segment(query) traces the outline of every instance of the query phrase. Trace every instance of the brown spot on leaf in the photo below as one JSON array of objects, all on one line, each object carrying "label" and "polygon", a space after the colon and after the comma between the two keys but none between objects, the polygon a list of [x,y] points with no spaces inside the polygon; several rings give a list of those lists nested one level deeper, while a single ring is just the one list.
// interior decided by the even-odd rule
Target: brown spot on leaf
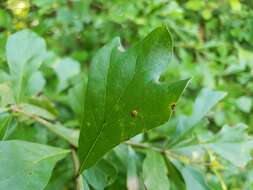
[{"label": "brown spot on leaf", "polygon": [[138,114],[138,111],[137,110],[133,110],[132,112],[131,110],[131,117],[136,118]]},{"label": "brown spot on leaf", "polygon": [[176,107],[176,103],[172,103],[170,106],[172,111],[174,111]]}]

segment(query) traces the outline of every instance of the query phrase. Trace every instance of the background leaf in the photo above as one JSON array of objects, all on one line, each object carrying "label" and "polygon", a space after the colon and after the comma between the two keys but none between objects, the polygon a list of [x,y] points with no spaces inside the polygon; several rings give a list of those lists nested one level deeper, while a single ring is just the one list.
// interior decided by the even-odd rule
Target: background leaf
[{"label": "background leaf", "polygon": [[201,172],[197,169],[191,166],[186,166],[181,169],[182,175],[184,179],[186,184],[187,190],[210,190],[210,188],[209,188],[202,172]]},{"label": "background leaf", "polygon": [[34,189],[41,190],[45,187],[49,180],[52,171],[57,161],[63,159],[67,155],[69,151],[58,148],[51,147],[44,145],[30,143],[23,141],[0,141],[0,163],[1,167],[0,174],[0,189],[3,190],[7,189],[20,190],[29,190]]},{"label": "background leaf", "polygon": [[161,155],[158,153],[152,151],[148,151],[145,159],[143,163],[143,176],[146,189],[153,190],[169,190],[170,188],[170,182],[168,176],[167,178],[167,173],[168,173],[166,165],[162,155]]},{"label": "background leaf", "polygon": [[0,140],[4,139],[6,135],[6,131],[9,126],[12,119],[12,116],[10,114],[6,113],[0,113]]},{"label": "background leaf", "polygon": [[130,147],[129,146],[128,151],[127,174],[127,186],[128,190],[138,190],[142,189],[141,186],[141,181],[139,177],[139,169],[137,163],[138,165],[137,155],[134,150]]},{"label": "background leaf", "polygon": [[85,180],[96,190],[102,190],[106,187],[112,184],[117,176],[117,171],[113,164],[108,161],[104,159],[101,159],[97,164],[85,171],[84,176]]},{"label": "background leaf", "polygon": [[199,95],[196,99],[193,107],[193,111],[191,115],[190,116],[186,116],[182,115],[178,118],[178,122],[177,122],[175,134],[172,138],[172,141],[170,145],[171,146],[179,142],[187,135],[191,134],[190,133],[199,121],[206,115],[208,111],[222,99],[226,96],[226,92],[216,91],[211,90],[211,89],[206,88],[201,91]]},{"label": "background leaf", "polygon": [[169,176],[170,176],[171,182],[173,182],[173,185],[174,183],[176,189],[179,189],[186,190],[186,185],[183,177],[182,176],[182,175],[178,169],[171,160],[169,160],[165,155],[164,157],[165,161]]},{"label": "background leaf", "polygon": [[28,82],[27,94],[30,95],[38,94],[40,91],[41,93],[46,83],[45,79],[43,75],[40,71],[36,71],[38,72],[34,72],[31,76]]},{"label": "background leaf", "polygon": [[252,150],[252,139],[247,137],[245,134],[245,129],[246,129],[244,125],[239,125],[232,127],[230,127],[226,125],[216,134],[212,137],[210,137],[204,141],[203,140],[201,144],[190,145],[186,146],[182,145],[182,147],[176,147],[172,149],[177,152],[179,152],[178,151],[186,155],[190,155],[190,157],[194,157],[193,153],[195,152],[197,154],[201,154],[201,152],[206,150],[210,150],[216,153],[236,166],[242,168],[246,166],[246,165],[251,159],[250,151]]},{"label": "background leaf", "polygon": [[66,58],[57,63],[53,67],[57,75],[59,81],[57,89],[59,91],[63,90],[66,88],[69,81],[73,76],[77,75],[80,71],[80,64],[76,61],[70,58]]},{"label": "background leaf", "polygon": [[243,96],[241,97],[236,100],[236,104],[238,108],[242,111],[246,113],[249,113],[251,111],[252,103],[251,97]]},{"label": "background leaf", "polygon": [[33,73],[37,71],[45,57],[46,51],[46,46],[44,40],[36,35],[36,34],[28,30],[23,30],[14,34],[9,37],[7,42],[6,49],[7,60],[11,77],[14,93],[15,91],[15,97],[18,102],[22,99],[27,89],[28,82]]}]

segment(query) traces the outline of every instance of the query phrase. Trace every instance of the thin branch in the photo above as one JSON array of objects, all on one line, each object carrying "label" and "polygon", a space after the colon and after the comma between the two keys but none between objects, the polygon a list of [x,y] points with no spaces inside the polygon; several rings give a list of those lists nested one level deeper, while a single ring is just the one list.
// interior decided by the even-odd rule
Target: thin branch
[{"label": "thin branch", "polygon": [[163,149],[158,147],[151,146],[147,144],[140,143],[136,143],[128,141],[126,141],[125,144],[129,145],[136,148],[145,149],[149,149],[162,154],[173,158],[176,159],[180,159],[180,156],[176,154],[173,153],[167,149]]},{"label": "thin branch", "polygon": [[[211,171],[213,171],[213,172],[216,176],[217,177],[219,182],[222,189],[222,190],[226,190],[228,189],[224,180],[222,176],[218,170],[214,167],[210,167]],[[207,151],[209,158],[210,161],[213,162],[215,161],[215,156],[214,158],[212,154],[208,149]]]},{"label": "thin branch", "polygon": [[84,189],[83,184],[82,175],[79,175],[80,162],[79,161],[78,157],[76,153],[76,151],[74,147],[71,148],[71,149],[73,164],[74,171],[75,183],[76,190],[82,190]]},{"label": "thin branch", "polygon": [[152,150],[163,154],[164,152],[165,154],[165,150],[160,148],[151,146],[147,144],[139,143],[135,143],[130,141],[126,141],[125,144],[129,145],[136,148],[145,149],[152,149]]},{"label": "thin branch", "polygon": [[56,127],[57,124],[52,123],[44,119],[43,118],[33,114],[25,111],[21,109],[17,106],[16,105],[12,105],[9,109],[9,111],[10,111],[22,114],[27,117],[36,121],[40,123],[52,132],[58,136],[66,140],[71,146],[71,150],[73,163],[74,173],[75,182],[76,190],[83,190],[83,184],[82,177],[83,176],[79,175],[79,169],[80,165],[78,157],[76,152],[77,144],[75,140],[73,140],[73,138],[68,137],[63,133],[65,132],[66,133],[68,129],[67,128],[60,132],[58,131]]},{"label": "thin branch", "polygon": [[173,158],[177,160],[180,160],[185,163],[196,164],[200,164],[204,165],[209,166],[212,164],[208,162],[207,162],[192,160],[189,158],[188,157],[176,154],[167,149],[163,149],[158,147],[151,146],[147,144],[140,143],[136,143],[129,141],[127,141],[124,143],[134,148],[143,149],[147,149],[152,150],[159,153],[171,158]]},{"label": "thin branch", "polygon": [[[69,134],[69,136],[67,136],[66,132],[71,132],[70,129],[61,127],[61,129],[57,128],[57,124],[50,122],[46,120],[41,117],[38,116],[31,113],[29,113],[21,109],[17,106],[16,105],[12,105],[9,110],[13,112],[16,112],[24,115],[25,116],[38,122],[44,126],[49,130],[58,136],[64,139],[72,146],[76,148],[77,148],[77,139],[74,138],[73,135]],[[78,136],[77,134],[76,136]]]}]

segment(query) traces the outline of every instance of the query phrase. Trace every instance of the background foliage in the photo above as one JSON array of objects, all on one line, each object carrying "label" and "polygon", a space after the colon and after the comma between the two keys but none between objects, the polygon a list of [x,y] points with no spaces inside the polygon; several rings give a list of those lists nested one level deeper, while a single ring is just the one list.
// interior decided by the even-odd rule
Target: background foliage
[{"label": "background foliage", "polygon": [[[78,96],[87,80],[87,72],[91,59],[100,47],[116,36],[120,36],[123,44],[126,48],[132,45],[156,27],[162,24],[167,24],[174,39],[174,58],[162,80],[172,81],[193,77],[189,86],[177,106],[171,121],[158,129],[139,135],[130,142],[117,147],[96,165],[85,173],[84,179],[89,185],[91,189],[144,189],[144,184],[148,190],[159,189],[178,189],[184,178],[187,189],[246,189],[253,189],[253,180],[252,165],[250,156],[251,138],[253,121],[251,115],[252,109],[253,69],[253,2],[249,0],[204,1],[196,0],[114,0],[110,1],[94,0],[67,0],[10,0],[1,2],[0,7],[0,104],[2,108],[13,102],[12,97],[22,104],[22,109],[70,128],[77,128],[79,124],[78,117],[81,113],[80,103],[83,98]],[[17,68],[8,69],[9,61],[22,61],[20,57],[15,60],[8,60],[8,49],[5,44],[9,35],[23,29],[30,29],[46,41],[38,42],[41,50],[35,53],[38,58],[42,57],[43,63],[39,66],[27,70],[28,75],[33,75],[32,80],[24,79],[24,84],[17,84],[14,79],[12,87],[19,92],[17,97],[13,97],[12,92],[6,82],[10,74],[17,77],[16,72]],[[8,123],[7,129],[0,126],[0,137],[6,139],[15,139],[24,140],[63,147],[67,147],[66,143],[48,132],[40,123],[17,114],[9,116],[3,109],[1,116],[1,123]],[[72,167],[70,156],[57,164],[47,189],[73,189]],[[172,159],[165,161],[161,152],[165,147]],[[21,49],[32,37],[25,34],[23,41],[19,44]],[[26,82],[31,89],[20,90],[26,87]],[[139,146],[139,142],[146,142],[145,146]],[[153,147],[160,147],[158,151]],[[42,107],[46,112],[41,111]]]}]

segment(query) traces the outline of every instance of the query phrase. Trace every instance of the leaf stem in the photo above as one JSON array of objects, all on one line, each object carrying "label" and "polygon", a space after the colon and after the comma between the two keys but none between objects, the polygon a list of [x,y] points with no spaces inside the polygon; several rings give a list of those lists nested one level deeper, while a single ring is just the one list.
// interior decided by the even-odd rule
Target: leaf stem
[{"label": "leaf stem", "polygon": [[44,119],[43,118],[31,113],[25,111],[20,108],[16,105],[12,105],[11,107],[10,105],[9,111],[16,112],[22,114],[27,117],[34,120],[40,123],[52,132],[58,136],[64,139],[70,144],[71,148],[71,152],[73,163],[74,172],[75,184],[76,190],[83,190],[83,186],[82,175],[79,175],[79,171],[80,163],[76,152],[77,144],[77,139],[73,138],[70,136],[66,136],[65,133],[70,131],[66,131],[69,130],[63,126],[59,129],[59,126],[57,129],[57,124],[55,124]]},{"label": "leaf stem", "polygon": [[[20,108],[16,105],[12,105],[9,110],[13,112],[16,112],[25,115],[25,116],[38,122],[44,126],[49,130],[55,134],[63,139],[64,139],[72,146],[76,148],[77,148],[77,142],[78,138],[73,138],[75,137],[70,136],[71,134],[68,135],[67,133],[71,133],[69,132],[73,131],[69,129],[64,127],[65,126],[57,126],[57,124],[50,122],[47,120],[43,119],[43,118],[31,113],[27,112]],[[77,137],[79,136],[77,135],[76,135]]]},{"label": "leaf stem", "polygon": [[82,175],[79,174],[80,163],[74,146],[73,148],[72,146],[71,150],[73,163],[74,171],[75,184],[76,190],[83,190],[84,188],[83,184]]},{"label": "leaf stem", "polygon": [[179,160],[185,163],[190,164],[200,164],[208,166],[212,165],[210,164],[212,163],[201,161],[193,160],[185,156],[176,154],[167,149],[163,149],[158,147],[151,146],[147,144],[140,143],[136,143],[129,141],[127,141],[124,143],[134,148],[145,149],[153,150],[154,151],[169,157],[174,159]]},{"label": "leaf stem", "polygon": [[218,170],[214,169],[211,169],[214,173],[218,179],[219,183],[220,181],[220,185],[222,189],[223,190],[228,190],[225,182],[220,174]]},{"label": "leaf stem", "polygon": [[[217,177],[219,182],[222,189],[223,190],[227,190],[227,187],[225,182],[222,177],[220,173],[216,168],[212,167],[210,167],[211,171],[213,171],[213,172],[216,176]],[[215,160],[215,156],[214,158],[212,154],[208,149],[207,151],[208,155],[211,162],[214,162]]]}]

